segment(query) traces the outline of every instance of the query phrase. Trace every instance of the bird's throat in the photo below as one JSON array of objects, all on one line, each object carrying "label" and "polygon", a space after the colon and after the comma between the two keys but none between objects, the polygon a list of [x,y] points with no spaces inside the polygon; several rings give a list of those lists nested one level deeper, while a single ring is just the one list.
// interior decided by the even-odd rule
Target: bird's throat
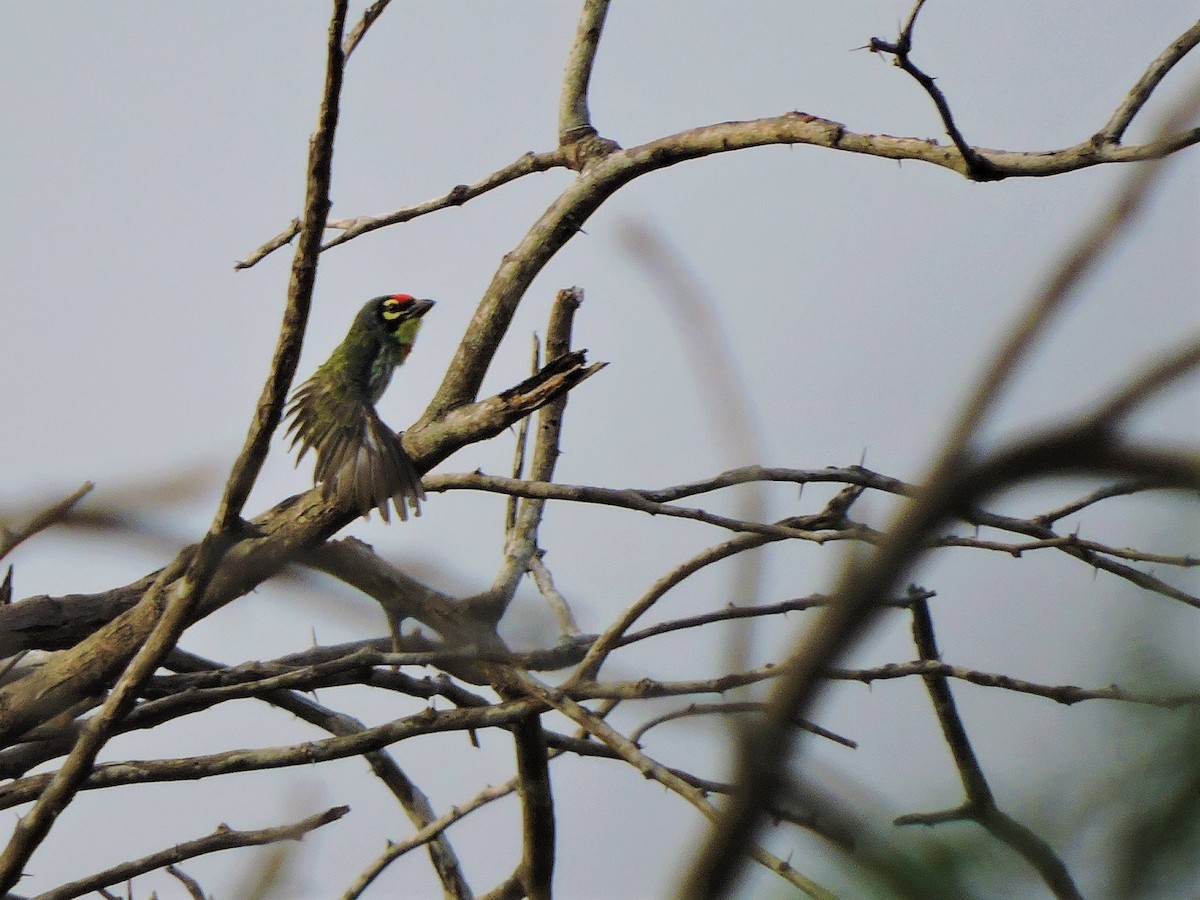
[{"label": "bird's throat", "polygon": [[406,357],[414,342],[422,323],[421,318],[413,318],[403,322],[391,333],[394,343],[401,345],[402,356]]}]

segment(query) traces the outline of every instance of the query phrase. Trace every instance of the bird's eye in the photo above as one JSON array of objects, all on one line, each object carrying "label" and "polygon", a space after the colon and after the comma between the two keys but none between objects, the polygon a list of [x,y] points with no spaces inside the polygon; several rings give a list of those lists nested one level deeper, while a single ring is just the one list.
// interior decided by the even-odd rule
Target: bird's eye
[{"label": "bird's eye", "polygon": [[405,310],[415,299],[410,295],[402,294],[385,297],[379,310],[384,321],[393,321],[399,318],[403,315]]}]

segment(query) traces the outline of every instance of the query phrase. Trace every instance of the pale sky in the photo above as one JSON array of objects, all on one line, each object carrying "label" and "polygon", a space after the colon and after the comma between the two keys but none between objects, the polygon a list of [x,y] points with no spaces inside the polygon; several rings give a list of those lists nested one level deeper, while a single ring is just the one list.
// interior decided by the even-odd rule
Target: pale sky
[{"label": "pale sky", "polygon": [[[204,531],[261,389],[283,306],[290,249],[240,274],[231,265],[283,228],[301,208],[307,138],[315,123],[328,10],[326,3],[103,4],[8,2],[1,31],[0,252],[5,278],[0,354],[7,438],[0,447],[0,514],[65,494],[92,479],[97,506],[196,468],[203,484],[186,502],[143,514],[159,540],[58,531],[40,536],[15,552],[15,596],[106,590],[146,574]],[[919,478],[964,393],[1055,259],[1128,173],[1112,165],[1052,178],[973,184],[943,169],[802,147],[773,147],[720,155],[649,175],[617,193],[535,281],[484,386],[490,392],[520,381],[557,288],[585,289],[574,341],[610,366],[571,395],[558,480],[616,487],[667,487],[751,462],[808,469],[857,463],[906,480]],[[579,4],[398,2],[391,5],[349,62],[334,164],[334,217],[379,213],[429,199],[554,144],[559,83]],[[601,133],[626,147],[693,126],[800,110],[867,132],[945,138],[932,104],[911,78],[861,48],[873,36],[893,38],[909,2],[613,3],[592,81],[591,114]],[[1095,133],[1142,71],[1200,12],[1195,0],[985,3],[930,0],[917,33],[916,58],[946,92],[968,141],[991,149],[1058,150]],[[360,759],[337,764],[80,795],[30,863],[27,894],[228,825],[258,829],[349,802],[350,817],[307,838],[292,861],[288,897],[334,897],[408,823]],[[1006,439],[1079,410],[1200,323],[1200,178],[1195,147],[1171,164],[1149,212],[1092,278],[1019,377],[988,434]],[[916,577],[940,595],[933,608],[948,660],[1050,683],[1100,686],[1124,674],[1113,629],[1152,635],[1164,623],[1185,647],[1200,637],[1196,614],[1060,558],[1015,560],[962,551],[936,556]],[[400,291],[438,299],[414,353],[378,409],[400,429],[424,409],[494,268],[573,175],[560,170],[531,176],[463,206],[371,234],[323,255],[300,378],[324,359],[366,297]],[[663,896],[705,827],[692,808],[618,763],[569,759],[554,763],[560,845],[555,887],[562,898]],[[810,759],[856,802],[879,802],[889,816],[955,805],[960,789],[920,684],[839,686],[817,720],[859,742],[859,750],[815,744]],[[586,631],[598,631],[665,571],[728,533],[618,510],[551,506],[542,533],[548,562]],[[1020,805],[1068,771],[1079,779],[1108,712],[956,687],[997,795],[1035,828],[1079,829],[1081,812],[1066,802]],[[382,633],[374,605],[316,577],[266,585],[187,632],[182,647],[234,663]],[[404,525],[356,522],[346,530],[436,588],[466,595],[490,584],[501,555],[502,498],[434,494],[421,519]],[[755,435],[723,435],[666,298],[626,249],[633,225],[660,233],[706,289],[744,385]],[[157,733],[113,740],[103,759],[147,758],[296,742],[319,736],[289,716],[240,703]],[[511,775],[511,740],[493,732],[476,751],[458,734],[391,748],[440,811]],[[1159,497],[1083,516],[1084,534],[1168,553],[1196,552],[1195,510]],[[475,889],[483,893],[508,874],[520,854],[517,806],[509,799],[449,832]],[[714,677],[724,660],[715,633],[632,648],[604,669],[606,677]],[[761,554],[764,603],[828,589],[843,556],[838,549],[778,545]],[[716,780],[725,777],[726,733],[708,723],[665,726],[646,737],[646,752]],[[1138,419],[1139,430],[1179,443],[1200,438],[1200,405],[1195,378]],[[278,440],[246,512],[256,514],[312,483]],[[238,850],[183,865],[216,897],[233,897],[262,855]],[[664,599],[659,619],[716,609],[731,601],[729,573],[717,570]],[[831,888],[844,884],[822,845],[782,828],[767,844]],[[419,710],[404,697],[343,690],[319,698],[374,723]],[[425,854],[412,854],[366,896],[438,896]],[[456,454],[438,470],[509,472],[512,434]],[[555,638],[533,586],[523,588],[508,633],[516,644]],[[912,658],[907,621],[895,616],[854,657],[875,663]],[[768,518],[818,510],[828,492],[777,486],[764,493]],[[1195,58],[1180,66],[1127,138],[1143,139],[1170,97],[1200,76]],[[1001,499],[995,507],[1033,513],[1087,488],[1078,484]],[[1105,896],[1082,840],[1062,849],[1087,896]],[[804,626],[798,614],[758,629],[764,653]],[[135,881],[137,895],[179,896],[175,881],[159,874]],[[782,885],[751,869],[744,895],[783,895]],[[624,728],[672,706],[664,702],[617,720]],[[736,508],[736,495],[700,501],[718,513]],[[1195,591],[1200,580],[1170,571],[1172,582]]]}]

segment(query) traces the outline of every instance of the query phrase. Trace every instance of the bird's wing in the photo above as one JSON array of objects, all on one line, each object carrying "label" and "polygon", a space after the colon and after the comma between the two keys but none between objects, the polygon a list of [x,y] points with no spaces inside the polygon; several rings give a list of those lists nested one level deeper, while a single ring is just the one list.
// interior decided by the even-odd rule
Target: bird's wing
[{"label": "bird's wing", "polygon": [[349,391],[332,389],[323,379],[313,378],[301,385],[293,395],[286,413],[292,420],[286,432],[292,436],[292,447],[300,446],[297,462],[311,447],[315,453],[314,482],[320,482],[324,497],[351,494],[362,515],[366,516],[373,509],[378,509],[385,521],[389,521],[389,502],[393,503],[402,520],[407,520],[409,506],[416,515],[420,514],[419,501],[425,497],[419,476],[395,433],[382,421],[372,406]]}]

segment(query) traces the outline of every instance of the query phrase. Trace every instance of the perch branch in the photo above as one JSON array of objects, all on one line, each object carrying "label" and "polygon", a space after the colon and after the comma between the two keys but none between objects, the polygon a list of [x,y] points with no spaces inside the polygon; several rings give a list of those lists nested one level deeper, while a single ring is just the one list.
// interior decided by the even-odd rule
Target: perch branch
[{"label": "perch branch", "polygon": [[[132,607],[19,681],[0,687],[0,742],[10,743],[22,733],[106,687],[120,670],[120,662],[141,647],[159,617],[157,611],[143,603]],[[226,553],[205,593],[197,615],[207,615],[254,587],[358,516],[349,499],[324,501],[318,487],[282,502],[252,523],[258,535],[240,541]],[[457,410],[442,420],[404,432],[404,445],[422,473],[462,446],[496,435],[561,392],[569,390],[599,370],[603,364],[586,365],[582,351],[550,362],[539,374],[494,397]],[[102,595],[102,604],[130,593],[135,586],[144,592],[156,578],[152,577]],[[5,609],[19,609],[19,603]]]}]

